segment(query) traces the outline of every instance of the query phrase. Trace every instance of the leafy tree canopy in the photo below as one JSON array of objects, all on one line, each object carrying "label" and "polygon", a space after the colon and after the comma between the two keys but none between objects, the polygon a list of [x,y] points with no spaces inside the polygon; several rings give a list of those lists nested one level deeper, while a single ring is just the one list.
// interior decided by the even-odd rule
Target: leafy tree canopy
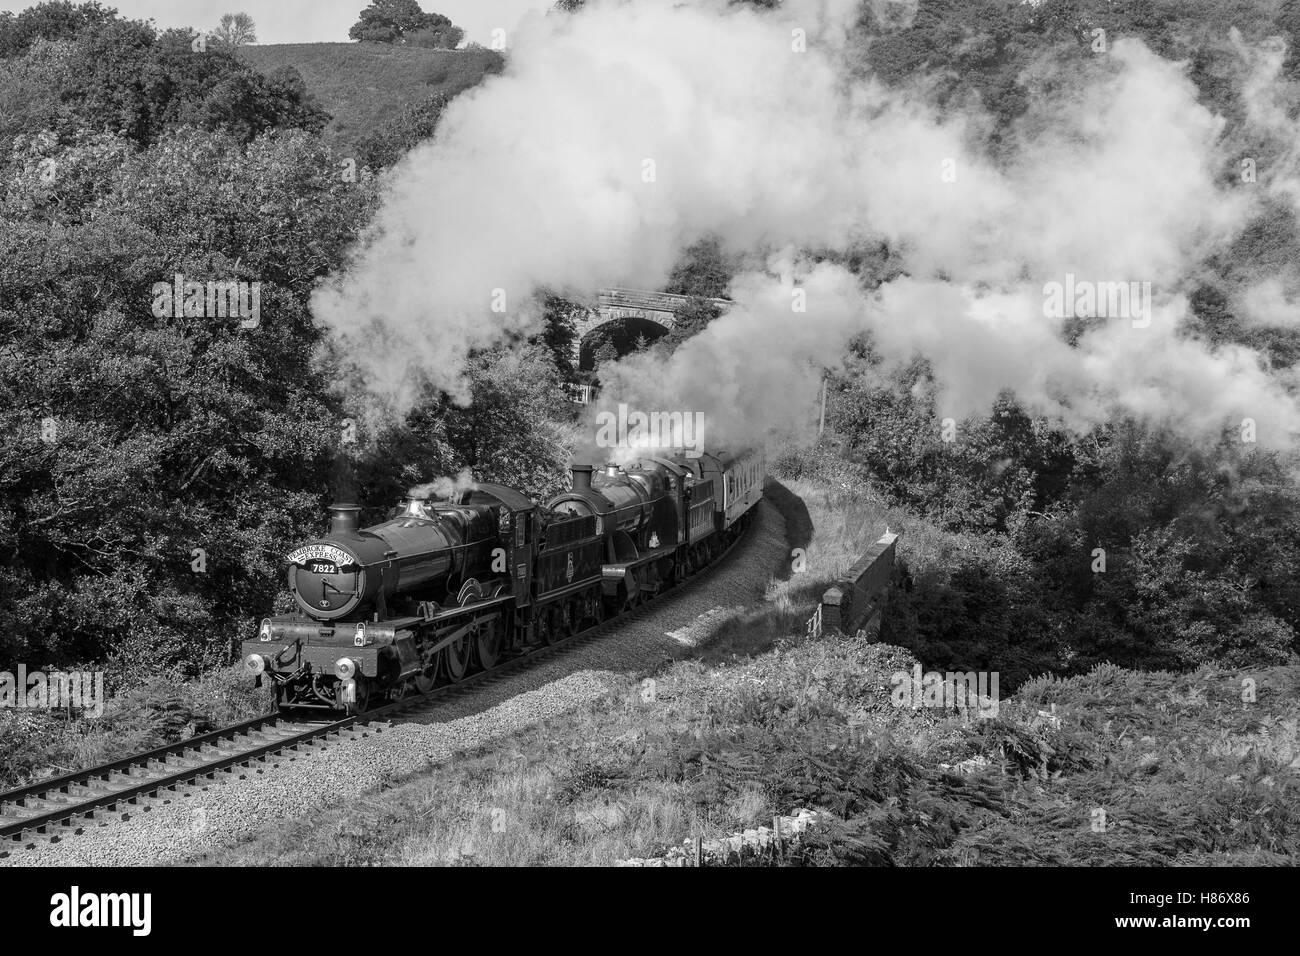
[{"label": "leafy tree canopy", "polygon": [[7,11],[0,11],[0,58],[23,55],[37,40],[60,40],[73,38],[86,28],[105,25],[117,19],[117,12],[114,8],[102,6],[98,1],[75,4],[66,0],[48,0],[15,14]]},{"label": "leafy tree canopy", "polygon": [[52,42],[39,38],[20,56],[0,61],[0,101],[13,107],[0,116],[0,143],[13,135],[49,130],[71,133],[79,129],[104,131],[146,146],[158,139],[169,126],[184,124],[231,135],[246,143],[264,131],[283,127],[319,131],[329,118],[312,101],[299,75],[287,69],[267,77],[241,61],[227,45],[196,44],[197,34],[182,29],[158,33],[149,24],[117,18],[81,26],[72,34]]},{"label": "leafy tree canopy", "polygon": [[[146,151],[112,134],[84,133],[67,143],[53,136],[24,138],[0,170],[0,290],[0,555],[0,567],[14,588],[0,610],[0,659],[59,663],[108,658],[123,667],[188,669],[224,660],[228,640],[273,606],[282,583],[282,553],[319,518],[342,417],[320,362],[321,332],[309,322],[308,298],[315,281],[338,264],[375,198],[363,185],[342,181],[333,157],[306,133],[261,138],[244,147],[235,136],[179,128]],[[260,325],[244,329],[238,319],[176,315],[156,308],[154,286],[179,272],[193,281],[236,279],[260,284]]]},{"label": "leafy tree canopy", "polygon": [[463,36],[463,31],[453,25],[450,19],[438,13],[425,13],[416,0],[375,0],[360,12],[360,18],[348,32],[352,40],[387,43],[413,43],[424,46],[455,46]]}]

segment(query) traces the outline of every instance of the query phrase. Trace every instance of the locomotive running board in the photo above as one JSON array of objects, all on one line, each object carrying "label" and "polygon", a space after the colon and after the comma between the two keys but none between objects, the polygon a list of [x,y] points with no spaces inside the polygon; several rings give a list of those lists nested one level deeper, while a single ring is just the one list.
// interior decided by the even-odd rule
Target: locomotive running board
[{"label": "locomotive running board", "polygon": [[[506,595],[462,607],[451,609],[427,619],[420,619],[420,623],[432,623],[445,622],[459,616],[474,614],[503,606],[513,601],[513,596]],[[426,653],[433,654],[460,640],[470,632],[478,621],[471,620],[438,640]]]},{"label": "locomotive running board", "polygon": [[680,546],[672,546],[642,553],[632,560],[601,564],[602,577],[606,579],[622,580],[629,569],[635,569],[661,559],[673,556]]},{"label": "locomotive running board", "polygon": [[479,601],[475,603],[444,610],[426,618],[414,618],[410,620],[422,623],[430,622],[435,623],[449,621],[459,616],[480,611],[513,602],[513,595],[503,595]]}]

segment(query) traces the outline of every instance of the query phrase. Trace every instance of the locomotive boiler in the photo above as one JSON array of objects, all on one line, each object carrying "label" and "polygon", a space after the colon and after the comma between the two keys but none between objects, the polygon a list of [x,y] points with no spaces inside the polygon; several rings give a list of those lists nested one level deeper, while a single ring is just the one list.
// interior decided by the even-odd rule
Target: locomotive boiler
[{"label": "locomotive boiler", "polygon": [[369,613],[387,617],[391,609],[415,612],[421,602],[447,603],[467,581],[481,582],[490,576],[490,554],[499,536],[497,516],[491,502],[431,503],[427,498],[409,497],[399,515],[367,529],[358,529],[359,508],[353,504],[337,504],[330,507],[331,526],[328,535],[304,545],[289,555],[288,585],[297,603],[308,616],[321,621],[363,620]]},{"label": "locomotive boiler", "polygon": [[667,484],[658,472],[636,468],[626,470],[613,463],[597,472],[590,466],[573,466],[571,490],[552,499],[548,506],[555,512],[595,516],[597,531],[626,536],[643,549],[675,544],[677,539],[677,523],[674,503]]}]

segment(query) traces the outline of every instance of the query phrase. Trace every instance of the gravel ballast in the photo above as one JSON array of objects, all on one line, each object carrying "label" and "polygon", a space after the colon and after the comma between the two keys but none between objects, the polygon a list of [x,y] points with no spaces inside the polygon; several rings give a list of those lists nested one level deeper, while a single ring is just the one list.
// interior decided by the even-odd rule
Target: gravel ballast
[{"label": "gravel ballast", "polygon": [[642,675],[708,641],[719,625],[745,607],[761,601],[776,569],[788,556],[783,518],[770,502],[764,501],[748,534],[719,569],[680,594],[667,596],[643,617],[601,638],[574,646],[501,679],[486,682],[423,713],[368,727],[365,735],[274,758],[218,780],[205,790],[193,789],[130,810],[130,820],[115,819],[53,843],[43,838],[30,849],[12,843],[0,866],[50,866],[153,865],[184,862],[237,842],[275,819],[294,819],[323,807],[337,807],[378,786],[383,780],[441,762],[458,750],[473,749],[603,696],[624,677]]}]

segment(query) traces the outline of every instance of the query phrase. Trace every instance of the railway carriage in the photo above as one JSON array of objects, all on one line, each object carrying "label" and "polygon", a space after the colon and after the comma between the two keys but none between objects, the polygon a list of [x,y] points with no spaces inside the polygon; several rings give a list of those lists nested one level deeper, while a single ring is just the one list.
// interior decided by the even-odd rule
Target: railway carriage
[{"label": "railway carriage", "polygon": [[682,453],[672,459],[689,469],[696,483],[711,483],[715,512],[715,530],[726,531],[749,512],[762,496],[762,488],[766,473],[766,460],[763,452],[750,450],[732,455],[718,455],[707,453]]},{"label": "railway carriage", "polygon": [[432,499],[412,494],[387,522],[359,529],[359,508],[351,503],[330,506],[330,532],[290,553],[288,583],[300,613],[263,619],[256,638],[243,643],[245,666],[259,680],[273,683],[279,708],[359,711],[494,667],[505,658],[559,640],[625,611],[685,579],[718,557],[743,530],[762,494],[764,460],[760,451],[736,455],[677,453],[628,465],[574,466],[570,489],[543,505],[506,486],[482,482],[447,499]]}]

